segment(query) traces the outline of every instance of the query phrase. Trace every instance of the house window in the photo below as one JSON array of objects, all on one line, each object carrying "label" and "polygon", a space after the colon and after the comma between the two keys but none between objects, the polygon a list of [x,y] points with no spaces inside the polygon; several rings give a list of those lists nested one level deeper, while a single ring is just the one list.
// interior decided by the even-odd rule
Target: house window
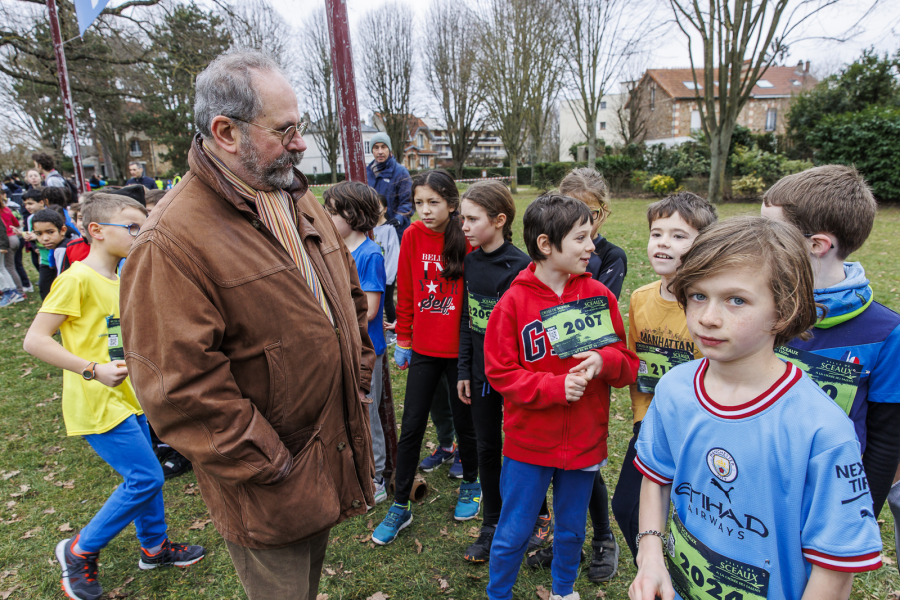
[{"label": "house window", "polygon": [[420,133],[417,138],[417,144],[420,149],[424,147],[424,138],[423,134]]},{"label": "house window", "polygon": [[656,87],[654,83],[650,89],[650,109],[651,111],[655,110],[656,91]]},{"label": "house window", "polygon": [[606,130],[606,122],[600,122],[599,127],[601,131]]},{"label": "house window", "polygon": [[692,133],[699,131],[702,127],[700,111],[698,110],[692,110],[691,114],[691,118],[690,127]]},{"label": "house window", "polygon": [[683,85],[688,89],[693,90],[702,90],[703,86],[699,84],[696,84],[692,81],[683,81]]},{"label": "house window", "polygon": [[370,143],[369,141],[365,141],[364,144],[364,150],[365,154],[369,154],[371,153],[370,148]]},{"label": "house window", "polygon": [[135,139],[131,141],[130,148],[130,155],[134,157],[142,156],[142,152],[139,141]]},{"label": "house window", "polygon": [[767,80],[763,79],[761,79],[757,81],[757,87],[764,88],[774,88],[774,84],[773,84]]},{"label": "house window", "polygon": [[600,109],[602,110],[606,110],[607,106],[607,102],[605,101],[601,101],[600,105]]},{"label": "house window", "polygon": [[777,114],[777,109],[767,109],[766,114],[765,131],[771,132],[776,130]]}]

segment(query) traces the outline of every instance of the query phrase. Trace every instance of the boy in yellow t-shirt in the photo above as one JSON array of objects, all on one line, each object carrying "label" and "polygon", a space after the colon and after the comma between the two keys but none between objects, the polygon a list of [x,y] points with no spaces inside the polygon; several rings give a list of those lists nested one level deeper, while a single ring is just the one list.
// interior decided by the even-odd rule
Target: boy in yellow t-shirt
[{"label": "boy in yellow t-shirt", "polygon": [[[73,538],[63,540],[56,546],[56,556],[62,568],[62,586],[68,597],[77,600],[93,600],[101,597],[103,592],[97,578],[98,553],[133,520],[141,546],[139,568],[146,569],[167,565],[186,566],[197,562],[205,556],[203,547],[171,543],[167,537],[162,493],[163,473],[151,447],[147,421],[128,378],[119,323],[119,281],[116,271],[119,261],[125,257],[147,214],[143,206],[131,198],[98,192],[83,204],[83,222],[91,252],[85,260],[75,263],[57,278],[25,338],[25,350],[39,359],[64,370],[63,389],[63,413],[68,435],[84,437],[91,447],[125,479],[90,522]],[[62,346],[51,337],[58,329],[61,333]]]},{"label": "boy in yellow t-shirt", "polygon": [[630,388],[634,421],[633,432],[611,504],[613,512],[634,557],[637,553],[635,538],[639,530],[639,503],[642,475],[633,464],[636,453],[635,448],[642,421],[652,401],[656,383],[671,367],[702,357],[689,334],[684,312],[669,289],[669,284],[681,262],[681,258],[702,230],[717,220],[716,208],[702,198],[690,192],[681,192],[649,205],[647,212],[650,234],[647,251],[650,265],[661,279],[636,290],[630,299],[628,347],[638,355],[640,363],[637,381]]}]

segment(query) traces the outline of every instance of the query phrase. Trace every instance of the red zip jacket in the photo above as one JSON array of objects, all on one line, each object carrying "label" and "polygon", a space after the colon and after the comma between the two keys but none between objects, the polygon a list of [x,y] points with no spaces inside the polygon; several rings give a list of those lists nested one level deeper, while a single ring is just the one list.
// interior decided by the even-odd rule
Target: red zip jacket
[{"label": "red zip jacket", "polygon": [[[422,355],[444,358],[457,358],[459,345],[459,328],[463,302],[464,286],[462,277],[449,281],[439,275],[443,272],[442,257],[444,234],[431,231],[420,221],[415,221],[404,233],[401,244],[397,276],[398,301],[396,309],[397,323],[395,330],[399,345],[407,347],[411,339],[413,350]],[[467,242],[467,252],[472,250]]]},{"label": "red zip jacket", "polygon": [[[535,276],[533,262],[518,275],[494,309],[489,319],[485,339],[485,369],[488,381],[504,398],[504,455],[517,461],[569,470],[581,469],[601,463],[607,456],[610,387],[624,387],[636,381],[639,359],[627,348],[623,324],[615,296],[602,284],[592,279],[588,273],[572,277],[567,281],[562,297],[558,296]],[[564,303],[597,296],[607,296],[613,325],[619,341],[596,350],[603,359],[601,371],[588,385],[581,399],[570,403],[565,398],[565,379],[570,369],[582,361],[575,358],[561,359],[554,354],[541,322],[540,311]]]}]

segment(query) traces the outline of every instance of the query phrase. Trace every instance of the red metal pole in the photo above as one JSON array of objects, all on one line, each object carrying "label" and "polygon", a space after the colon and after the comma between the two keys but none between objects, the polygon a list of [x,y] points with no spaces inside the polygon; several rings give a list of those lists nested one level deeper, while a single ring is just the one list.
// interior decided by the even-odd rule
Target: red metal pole
[{"label": "red metal pole", "polygon": [[64,108],[64,112],[69,132],[73,142],[73,157],[76,185],[80,193],[85,193],[85,187],[81,155],[74,112],[74,108],[72,103],[66,62],[57,13],[55,0],[46,0],[49,13],[49,20],[53,41],[54,52],[57,65],[57,71]]},{"label": "red metal pole", "polygon": [[326,0],[326,5],[330,31],[331,53],[336,92],[336,101],[340,124],[342,148],[347,179],[353,181],[366,182],[365,162],[360,129],[359,115],[353,67],[352,52],[346,4],[345,0]]}]

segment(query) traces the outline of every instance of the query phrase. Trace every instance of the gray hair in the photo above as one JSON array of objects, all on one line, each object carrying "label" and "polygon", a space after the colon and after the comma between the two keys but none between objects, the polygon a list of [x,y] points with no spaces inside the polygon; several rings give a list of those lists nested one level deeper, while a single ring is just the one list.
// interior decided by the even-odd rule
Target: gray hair
[{"label": "gray hair", "polygon": [[[204,139],[212,139],[211,122],[216,116],[222,115],[246,121],[253,121],[261,110],[261,102],[252,82],[252,71],[276,73],[286,77],[278,65],[268,54],[254,50],[242,49],[217,56],[196,79],[194,113],[195,125]],[[246,131],[247,125],[239,120],[237,126],[242,131]]]},{"label": "gray hair", "polygon": [[133,161],[131,162],[129,162],[128,165],[129,167],[135,165],[133,166],[137,166],[143,170],[143,164],[142,166],[139,162]]}]

